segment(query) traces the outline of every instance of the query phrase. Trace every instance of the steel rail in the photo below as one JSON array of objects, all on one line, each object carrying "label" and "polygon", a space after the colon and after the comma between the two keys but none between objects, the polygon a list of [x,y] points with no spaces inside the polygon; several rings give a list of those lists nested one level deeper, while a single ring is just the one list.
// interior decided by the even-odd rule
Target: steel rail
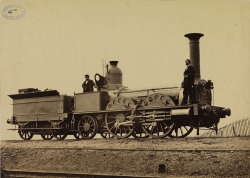
[{"label": "steel rail", "polygon": [[8,147],[1,147],[2,149],[4,148],[24,149],[42,149],[47,150],[51,149],[56,150],[88,150],[105,151],[157,151],[174,152],[250,152],[250,149],[177,149],[179,150],[173,149],[157,149],[139,148],[128,149],[124,148],[94,148],[88,147],[82,148],[62,147],[64,148],[54,147],[10,147],[6,146]]},{"label": "steel rail", "polygon": [[95,178],[107,178],[111,177],[124,178],[129,178],[127,177],[134,178],[152,178],[157,176],[141,176],[123,175],[119,175],[101,174],[81,173],[77,173],[61,172],[59,172],[35,171],[16,170],[6,170],[2,169],[1,171],[3,171],[0,173],[7,177],[15,176],[16,177],[18,175],[22,175],[22,178],[24,175],[33,176],[37,176],[46,177],[51,176],[56,177],[54,176],[63,177],[67,177],[67,178],[71,177],[75,177],[88,178],[88,177]]}]

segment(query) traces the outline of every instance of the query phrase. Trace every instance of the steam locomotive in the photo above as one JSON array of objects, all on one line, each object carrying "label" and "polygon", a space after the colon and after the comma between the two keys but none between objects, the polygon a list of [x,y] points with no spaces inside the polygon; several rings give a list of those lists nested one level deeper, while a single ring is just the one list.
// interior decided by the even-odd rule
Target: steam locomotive
[{"label": "steam locomotive", "polygon": [[231,109],[212,105],[212,96],[213,84],[211,80],[206,81],[200,77],[200,66],[199,39],[205,35],[198,33],[190,33],[185,35],[189,40],[190,48],[190,57],[191,63],[196,72],[195,77],[195,84],[193,90],[195,97],[195,104],[185,105],[181,105],[183,89],[181,87],[149,88],[138,90],[130,90],[123,86],[122,81],[122,73],[121,69],[117,67],[118,61],[110,61],[110,66],[107,70],[106,75],[95,74],[94,79],[99,91],[84,93],[76,93],[72,96],[62,95],[56,90],[50,90],[42,91],[32,88],[20,89],[18,94],[9,95],[13,100],[13,116],[6,122],[15,125],[15,128],[9,130],[17,130],[21,138],[25,140],[30,140],[34,134],[39,134],[45,140],[49,140],[53,138],[60,140],[66,139],[67,135],[72,135],[77,139],[91,139],[99,132],[103,138],[111,137],[126,138],[131,136],[142,138],[150,137],[154,138],[175,137],[173,138],[185,137],[191,133],[193,129],[197,129],[197,136],[201,127],[217,131],[220,119],[231,115]]}]

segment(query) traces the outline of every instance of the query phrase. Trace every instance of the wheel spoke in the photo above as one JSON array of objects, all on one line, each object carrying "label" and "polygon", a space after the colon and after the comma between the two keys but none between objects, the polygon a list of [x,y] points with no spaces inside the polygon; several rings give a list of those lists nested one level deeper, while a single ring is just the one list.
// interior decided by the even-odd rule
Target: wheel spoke
[{"label": "wheel spoke", "polygon": [[162,130],[163,134],[164,132],[164,130],[161,123],[160,126]]},{"label": "wheel spoke", "polygon": [[[120,129],[120,136],[122,136],[122,126]],[[125,133],[126,133],[126,132],[125,131]]]},{"label": "wheel spoke", "polygon": [[155,128],[155,126],[152,126],[151,134],[153,135],[153,131]]},{"label": "wheel spoke", "polygon": [[114,134],[117,134],[117,128],[116,126]]},{"label": "wheel spoke", "polygon": [[117,121],[115,120],[112,121],[106,124],[109,124]]},{"label": "wheel spoke", "polygon": [[181,134],[184,135],[181,127],[180,128]]},{"label": "wheel spoke", "polygon": [[183,127],[186,129],[187,132],[188,130],[186,127],[186,126]]}]

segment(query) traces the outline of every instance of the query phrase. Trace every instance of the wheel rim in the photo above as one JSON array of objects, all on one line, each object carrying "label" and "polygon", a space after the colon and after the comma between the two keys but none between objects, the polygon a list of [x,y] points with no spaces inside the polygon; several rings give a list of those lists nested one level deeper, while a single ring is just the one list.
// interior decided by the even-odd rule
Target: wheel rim
[{"label": "wheel rim", "polygon": [[58,140],[63,140],[67,137],[67,133],[66,124],[64,123],[59,123],[61,124],[56,123],[52,123],[52,128],[56,128],[60,128],[60,130],[54,129],[54,130],[52,129],[52,136],[56,138]]},{"label": "wheel rim", "polygon": [[79,122],[78,125],[78,129],[79,137],[83,139],[91,139],[96,135],[97,129],[97,124],[96,120],[92,117],[87,115],[88,116],[83,116]]},{"label": "wheel rim", "polygon": [[53,137],[53,135],[51,134],[41,134],[41,137],[45,140],[51,140]]},{"label": "wheel rim", "polygon": [[183,138],[187,136],[192,132],[193,128],[190,126],[179,126],[175,124],[175,125],[172,130],[170,134],[169,133],[169,137],[174,138]]},{"label": "wheel rim", "polygon": [[[30,140],[33,136],[34,134],[31,133],[30,130],[19,130],[18,132],[20,137],[24,140]],[[31,128],[31,125],[29,124],[27,124],[23,126],[19,125],[19,128]]]}]

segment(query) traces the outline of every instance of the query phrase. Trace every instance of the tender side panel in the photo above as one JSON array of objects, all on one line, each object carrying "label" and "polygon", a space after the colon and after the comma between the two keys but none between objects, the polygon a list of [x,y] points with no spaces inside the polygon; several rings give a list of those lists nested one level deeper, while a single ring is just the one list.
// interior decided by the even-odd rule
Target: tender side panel
[{"label": "tender side panel", "polygon": [[40,114],[59,113],[63,113],[63,96],[52,96],[50,97],[44,97],[34,98],[18,99],[13,101],[13,115],[27,115]]},{"label": "tender side panel", "polygon": [[17,119],[15,120],[19,122],[32,121],[42,121],[57,120],[61,120],[65,117],[67,117],[67,113],[71,113],[71,96],[57,95],[59,96],[50,96],[42,97],[30,98],[14,99],[13,102],[13,116]]},{"label": "tender side panel", "polygon": [[79,112],[96,111],[104,110],[106,106],[105,98],[107,97],[107,92],[99,91],[101,92],[97,92],[81,93],[75,94],[75,108],[74,112],[81,113]]}]

